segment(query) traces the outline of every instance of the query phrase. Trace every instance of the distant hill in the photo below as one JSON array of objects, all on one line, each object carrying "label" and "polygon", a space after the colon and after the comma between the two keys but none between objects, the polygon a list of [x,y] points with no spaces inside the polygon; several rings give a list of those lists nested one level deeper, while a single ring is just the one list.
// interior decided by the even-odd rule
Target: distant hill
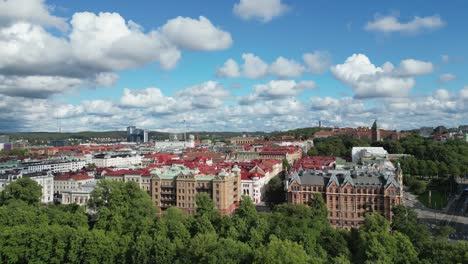
[{"label": "distant hill", "polygon": [[[126,131],[83,131],[81,132],[65,132],[61,133],[55,132],[14,132],[0,133],[1,134],[9,135],[11,140],[26,139],[35,142],[42,142],[52,140],[65,140],[69,139],[88,140],[94,138],[108,138],[117,139],[126,137]],[[291,130],[270,132],[270,133],[258,131],[254,132],[209,132],[211,131],[186,132],[189,134],[198,135],[200,139],[222,140],[227,138],[236,137],[244,135],[255,136],[265,136],[269,137],[274,136],[290,135],[296,138],[304,137],[307,138],[311,138],[315,132],[322,130],[329,130],[332,128],[307,127],[309,128],[300,128]],[[150,131],[149,134],[150,139],[162,140],[169,139],[169,132]]]}]

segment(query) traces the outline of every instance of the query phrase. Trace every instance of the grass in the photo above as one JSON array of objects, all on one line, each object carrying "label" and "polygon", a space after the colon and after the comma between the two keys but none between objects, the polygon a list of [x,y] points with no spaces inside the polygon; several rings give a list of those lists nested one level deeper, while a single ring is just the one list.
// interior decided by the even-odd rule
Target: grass
[{"label": "grass", "polygon": [[434,190],[432,191],[431,192],[431,201],[429,204],[429,191],[425,191],[425,192],[418,196],[418,200],[426,206],[426,207],[434,209],[442,209],[447,205],[448,199],[447,194],[448,193]]}]

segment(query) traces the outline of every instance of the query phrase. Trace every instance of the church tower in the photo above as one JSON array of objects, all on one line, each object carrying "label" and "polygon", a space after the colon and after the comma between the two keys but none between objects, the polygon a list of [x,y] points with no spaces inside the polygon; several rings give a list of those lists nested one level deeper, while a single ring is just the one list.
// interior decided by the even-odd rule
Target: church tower
[{"label": "church tower", "polygon": [[371,131],[371,136],[372,142],[374,142],[381,141],[380,130],[378,128],[377,124],[377,120],[375,120],[372,126]]}]

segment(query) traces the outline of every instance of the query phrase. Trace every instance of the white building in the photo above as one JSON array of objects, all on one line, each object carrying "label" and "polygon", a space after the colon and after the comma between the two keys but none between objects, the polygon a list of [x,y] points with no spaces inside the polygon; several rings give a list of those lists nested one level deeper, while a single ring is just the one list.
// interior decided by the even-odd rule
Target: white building
[{"label": "white building", "polygon": [[195,141],[192,139],[191,139],[187,141],[168,141],[170,140],[164,141],[156,141],[155,144],[155,148],[160,149],[180,149],[191,148],[195,147]]},{"label": "white building", "polygon": [[142,160],[142,156],[133,154],[109,155],[111,154],[98,154],[93,157],[92,162],[93,163],[99,168],[110,167],[126,167],[134,165],[137,165],[141,164]]},{"label": "white building", "polygon": [[30,172],[50,171],[54,173],[58,172],[62,172],[75,171],[79,170],[86,166],[87,162],[83,159],[64,159],[55,159],[39,160],[23,162],[20,166],[24,168],[25,171]]},{"label": "white building", "polygon": [[65,173],[58,175],[54,176],[54,193],[61,193],[65,190],[70,189],[75,189],[79,188],[83,185],[87,184],[94,181],[94,177],[92,177],[86,174],[82,173]]},{"label": "white building", "polygon": [[363,158],[374,158],[372,157],[379,158],[387,158],[388,154],[388,152],[382,147],[353,147],[352,150],[352,162],[356,163],[360,161]]},{"label": "white building", "polygon": [[6,186],[10,184],[20,178],[27,177],[37,182],[42,188],[42,194],[40,200],[43,203],[49,203],[53,201],[54,182],[52,173],[50,171],[46,171],[30,173],[24,173],[20,170],[13,170],[0,175],[0,191],[4,190]]},{"label": "white building", "polygon": [[241,191],[242,195],[249,196],[255,204],[261,203],[264,199],[266,186],[270,180],[278,174],[281,170],[281,164],[277,164],[273,166],[273,170],[260,166],[256,166],[248,172],[241,172]]},{"label": "white building", "polygon": [[94,189],[97,183],[96,180],[92,180],[92,181],[80,186],[81,187],[67,189],[62,191],[61,203],[64,204],[77,204],[82,206],[86,205],[89,200]]}]

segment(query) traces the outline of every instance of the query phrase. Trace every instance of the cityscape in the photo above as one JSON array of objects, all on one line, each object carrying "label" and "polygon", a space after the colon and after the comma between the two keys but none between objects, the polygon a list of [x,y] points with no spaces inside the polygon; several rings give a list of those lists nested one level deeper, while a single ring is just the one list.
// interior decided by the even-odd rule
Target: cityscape
[{"label": "cityscape", "polygon": [[467,3],[428,1],[423,3],[362,1],[357,3],[334,1],[257,0],[170,2],[138,0],[133,3],[41,0],[0,0],[0,263],[468,263],[468,89],[465,26]]}]

